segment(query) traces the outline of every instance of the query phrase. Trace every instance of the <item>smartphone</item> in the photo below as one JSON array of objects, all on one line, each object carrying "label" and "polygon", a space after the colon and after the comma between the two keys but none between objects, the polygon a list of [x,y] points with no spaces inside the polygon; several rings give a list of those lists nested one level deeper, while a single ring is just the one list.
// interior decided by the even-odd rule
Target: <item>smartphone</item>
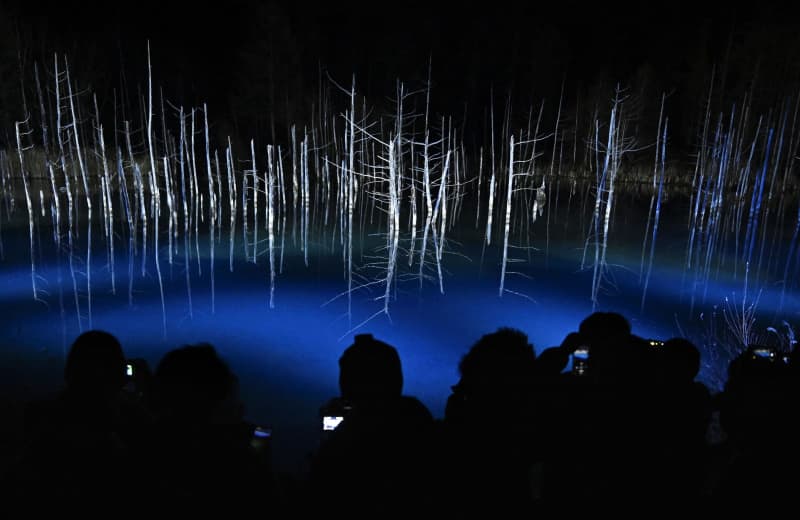
[{"label": "smartphone", "polygon": [[342,416],[323,416],[323,431],[331,431],[336,429],[342,421],[344,417]]},{"label": "smartphone", "polygon": [[263,460],[268,462],[271,455],[271,443],[272,429],[260,426],[255,426],[253,429],[250,441],[250,445]]},{"label": "smartphone", "polygon": [[134,365],[130,363],[127,363],[126,366],[126,373],[127,377],[133,377],[134,373]]},{"label": "smartphone", "polygon": [[572,358],[572,370],[573,374],[578,375],[584,375],[588,367],[589,351],[588,347],[584,346],[579,346],[573,353]]},{"label": "smartphone", "polygon": [[775,351],[769,348],[759,347],[755,347],[752,351],[754,357],[765,359],[770,361],[774,360],[776,356]]},{"label": "smartphone", "polygon": [[271,429],[259,426],[255,426],[253,433],[253,437],[256,439],[267,439],[271,438]]},{"label": "smartphone", "polygon": [[648,341],[649,345],[653,347],[663,347],[664,345],[664,341],[651,339],[649,340]]}]

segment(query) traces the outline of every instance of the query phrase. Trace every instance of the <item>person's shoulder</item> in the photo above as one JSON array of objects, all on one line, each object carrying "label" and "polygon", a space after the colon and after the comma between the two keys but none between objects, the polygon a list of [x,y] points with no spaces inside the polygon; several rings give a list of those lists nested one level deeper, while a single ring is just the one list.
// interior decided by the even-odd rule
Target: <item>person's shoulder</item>
[{"label": "person's shoulder", "polygon": [[430,411],[425,404],[421,402],[417,397],[403,395],[397,401],[398,410],[406,416],[413,417],[422,421],[433,423],[433,417]]}]

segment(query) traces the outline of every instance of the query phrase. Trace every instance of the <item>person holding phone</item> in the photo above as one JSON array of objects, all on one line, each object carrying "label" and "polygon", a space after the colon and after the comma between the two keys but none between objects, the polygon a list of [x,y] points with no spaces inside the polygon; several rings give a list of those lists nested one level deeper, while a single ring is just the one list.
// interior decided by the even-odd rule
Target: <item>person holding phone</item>
[{"label": "person holding phone", "polygon": [[[367,515],[378,518],[416,515],[422,510],[429,511],[434,496],[434,472],[429,470],[434,454],[433,442],[434,422],[431,413],[417,398],[403,395],[403,375],[399,354],[394,347],[367,334],[355,336],[355,342],[345,350],[339,360],[339,381],[340,395],[321,408],[322,427],[326,436],[312,460],[311,475],[311,508],[324,508],[357,490],[359,499],[348,502],[348,515],[358,517]],[[326,513],[322,510],[309,511],[310,515]]]},{"label": "person holding phone", "polygon": [[149,494],[154,501],[180,507],[191,505],[193,512],[203,512],[209,508],[234,507],[243,512],[269,502],[272,492],[272,478],[268,450],[272,431],[244,420],[244,407],[239,394],[238,377],[209,343],[181,347],[168,352],[157,365],[153,382],[153,401],[156,420],[150,454],[153,469],[152,488]]}]

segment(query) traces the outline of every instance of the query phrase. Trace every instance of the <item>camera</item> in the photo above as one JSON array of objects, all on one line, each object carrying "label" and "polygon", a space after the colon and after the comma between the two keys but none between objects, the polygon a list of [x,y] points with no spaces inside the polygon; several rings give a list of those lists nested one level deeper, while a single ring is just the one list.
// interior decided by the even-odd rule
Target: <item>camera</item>
[{"label": "camera", "polygon": [[581,345],[572,353],[572,374],[580,376],[585,375],[588,368],[589,354],[589,346]]}]

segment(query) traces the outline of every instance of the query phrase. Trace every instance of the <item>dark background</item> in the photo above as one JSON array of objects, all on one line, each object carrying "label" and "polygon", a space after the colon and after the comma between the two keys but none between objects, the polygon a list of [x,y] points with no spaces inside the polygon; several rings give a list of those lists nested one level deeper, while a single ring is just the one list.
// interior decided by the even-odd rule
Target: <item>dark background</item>
[{"label": "dark background", "polygon": [[661,94],[667,92],[673,144],[690,150],[714,72],[714,110],[726,111],[749,90],[756,111],[766,111],[797,90],[800,77],[800,27],[788,9],[764,1],[742,7],[708,2],[512,2],[497,1],[458,5],[423,2],[352,2],[231,0],[207,7],[155,0],[94,5],[90,2],[1,0],[0,5],[0,113],[4,131],[23,115],[19,92],[21,76],[29,82],[34,61],[51,72],[54,52],[67,56],[77,86],[95,91],[105,116],[116,106],[133,110],[147,78],[146,47],[150,41],[155,84],[174,105],[198,106],[207,101],[217,134],[281,140],[290,124],[308,122],[321,85],[330,77],[348,87],[354,73],[358,91],[373,106],[390,112],[398,78],[414,89],[424,85],[430,59],[433,83],[433,113],[451,115],[465,128],[485,126],[491,91],[498,113],[510,97],[516,122],[523,127],[530,107],[545,103],[545,120],[553,121],[562,87],[564,124],[596,109],[607,110],[617,83],[638,100],[644,133],[655,131]]}]

